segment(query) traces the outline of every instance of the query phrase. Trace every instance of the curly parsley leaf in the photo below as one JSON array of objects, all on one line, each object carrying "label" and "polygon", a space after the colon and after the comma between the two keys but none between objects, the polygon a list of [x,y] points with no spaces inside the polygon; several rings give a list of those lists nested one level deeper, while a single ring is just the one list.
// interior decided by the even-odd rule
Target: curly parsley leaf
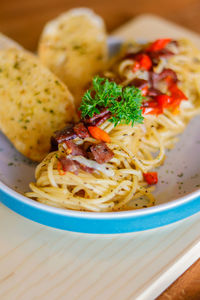
[{"label": "curly parsley leaf", "polygon": [[119,124],[131,124],[132,126],[136,123],[142,123],[143,120],[141,107],[143,99],[143,97],[140,90],[133,86],[131,87],[123,87],[112,82],[107,79],[98,76],[94,77],[92,87],[84,95],[79,109],[81,113],[82,118],[91,117],[95,114],[99,114],[102,108],[107,108],[111,113],[111,118],[108,120],[113,123],[115,126]]}]

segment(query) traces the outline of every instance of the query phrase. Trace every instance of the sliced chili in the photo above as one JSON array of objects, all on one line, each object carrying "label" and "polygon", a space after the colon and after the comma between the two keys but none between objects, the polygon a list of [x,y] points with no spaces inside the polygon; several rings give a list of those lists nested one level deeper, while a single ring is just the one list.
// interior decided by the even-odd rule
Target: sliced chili
[{"label": "sliced chili", "polygon": [[93,137],[98,140],[109,143],[110,141],[110,137],[105,131],[100,128],[96,126],[90,126],[89,125],[88,130],[92,137]]}]

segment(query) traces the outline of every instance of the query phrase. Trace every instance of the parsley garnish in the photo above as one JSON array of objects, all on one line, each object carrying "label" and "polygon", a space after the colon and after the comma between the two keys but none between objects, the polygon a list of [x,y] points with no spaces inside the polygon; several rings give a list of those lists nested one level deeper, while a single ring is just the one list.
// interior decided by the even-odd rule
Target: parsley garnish
[{"label": "parsley garnish", "polygon": [[96,76],[93,80],[93,86],[84,94],[79,110],[80,108],[82,118],[91,117],[95,114],[99,114],[102,108],[107,108],[111,113],[111,118],[108,120],[116,125],[120,124],[131,124],[132,126],[136,123],[142,123],[143,120],[141,107],[143,99],[143,97],[140,90],[134,86],[130,87],[123,87],[119,85],[114,82],[112,82],[107,79]]}]

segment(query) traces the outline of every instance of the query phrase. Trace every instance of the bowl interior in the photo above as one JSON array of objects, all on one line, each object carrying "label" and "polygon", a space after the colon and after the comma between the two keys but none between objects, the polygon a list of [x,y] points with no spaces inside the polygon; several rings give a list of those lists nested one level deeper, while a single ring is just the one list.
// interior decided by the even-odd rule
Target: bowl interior
[{"label": "bowl interior", "polygon": [[[185,131],[179,138],[179,141],[171,151],[167,151],[164,165],[158,168],[159,183],[157,185],[154,194],[156,198],[156,205],[172,201],[200,189],[200,137],[199,133],[200,123],[200,117],[196,117],[190,122]],[[34,181],[34,172],[36,164],[25,158],[19,153],[15,149],[4,135],[0,132],[0,180],[9,187],[22,194],[30,189],[28,186],[31,181]],[[116,53],[120,47],[120,41],[116,39],[110,39],[109,42],[110,54]]]}]

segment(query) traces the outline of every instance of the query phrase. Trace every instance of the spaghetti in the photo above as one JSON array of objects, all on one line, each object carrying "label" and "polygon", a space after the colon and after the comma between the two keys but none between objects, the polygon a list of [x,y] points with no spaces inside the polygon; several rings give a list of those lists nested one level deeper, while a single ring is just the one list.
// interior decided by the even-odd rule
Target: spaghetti
[{"label": "spaghetti", "polygon": [[[45,204],[68,209],[103,212],[133,209],[154,205],[155,200],[152,194],[153,187],[148,185],[144,175],[164,162],[166,149],[171,149],[177,140],[177,135],[183,131],[189,120],[200,112],[200,53],[192,44],[185,40],[175,41],[163,39],[147,45],[137,45],[133,43],[125,46],[121,54],[111,65],[104,75],[112,81],[116,82],[123,87],[137,86],[145,97],[142,106],[144,120],[143,124],[128,125],[122,122],[117,125],[110,121],[111,113],[105,106],[96,117],[90,118],[93,127],[98,127],[109,136],[109,142],[95,138],[87,133],[88,119],[83,119],[84,125],[79,125],[78,137],[71,129],[67,131],[67,138],[73,139],[73,145],[66,141],[58,142],[58,150],[50,153],[36,168],[36,183],[30,183],[31,192],[27,193],[27,196]],[[103,151],[107,153],[107,156],[103,155]],[[63,132],[59,138],[63,137]]]}]

